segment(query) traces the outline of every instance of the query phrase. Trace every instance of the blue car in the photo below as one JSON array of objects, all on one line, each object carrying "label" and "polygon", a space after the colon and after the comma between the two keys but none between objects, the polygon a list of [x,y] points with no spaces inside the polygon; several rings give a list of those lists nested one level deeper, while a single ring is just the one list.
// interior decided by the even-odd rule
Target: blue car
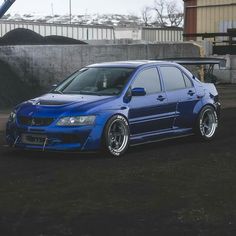
[{"label": "blue car", "polygon": [[90,65],[77,71],[47,94],[37,98],[24,102],[16,107],[11,113],[6,128],[6,139],[9,146],[22,149],[49,151],[95,151],[102,150],[111,156],[118,157],[125,153],[129,146],[142,144],[166,139],[186,136],[194,134],[204,140],[211,140],[215,135],[217,130],[220,111],[220,104],[218,98],[218,93],[214,85],[201,82],[185,68],[176,63],[160,61],[126,61],[124,62],[115,62]]}]

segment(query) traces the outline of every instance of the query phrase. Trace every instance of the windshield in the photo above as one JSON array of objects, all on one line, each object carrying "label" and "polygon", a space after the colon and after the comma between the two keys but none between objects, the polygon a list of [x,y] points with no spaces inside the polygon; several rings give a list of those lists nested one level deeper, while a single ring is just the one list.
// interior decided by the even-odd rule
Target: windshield
[{"label": "windshield", "polygon": [[66,80],[53,91],[54,93],[69,94],[77,94],[98,95],[102,96],[109,95],[118,95],[121,93],[135,68],[99,68],[101,67],[94,68],[84,68],[79,71]]}]

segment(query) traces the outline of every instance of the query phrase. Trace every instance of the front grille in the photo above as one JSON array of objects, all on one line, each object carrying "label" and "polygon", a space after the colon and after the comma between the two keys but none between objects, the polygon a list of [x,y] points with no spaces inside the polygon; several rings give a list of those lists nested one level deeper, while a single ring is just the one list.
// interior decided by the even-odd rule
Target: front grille
[{"label": "front grille", "polygon": [[54,118],[41,118],[20,116],[19,118],[18,116],[18,121],[20,125],[33,126],[47,126],[51,124],[54,120]]}]

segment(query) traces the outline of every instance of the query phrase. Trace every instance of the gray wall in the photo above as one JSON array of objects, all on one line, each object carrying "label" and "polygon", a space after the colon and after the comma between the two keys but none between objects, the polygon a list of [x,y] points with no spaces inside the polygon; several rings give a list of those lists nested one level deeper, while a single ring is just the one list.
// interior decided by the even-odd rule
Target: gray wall
[{"label": "gray wall", "polygon": [[231,83],[236,83],[236,55],[232,55],[230,56],[231,60],[231,76],[230,74],[231,78]]},{"label": "gray wall", "polygon": [[214,75],[216,75],[219,82],[224,83],[236,83],[236,55],[227,55],[225,56],[220,56],[218,57],[226,59],[226,66],[227,67],[218,69],[218,67],[216,66],[214,71]]},{"label": "gray wall", "polygon": [[199,57],[201,53],[200,47],[190,43],[163,43],[161,44],[117,45],[100,45],[96,46],[86,45],[73,45],[41,46],[4,46],[0,47],[0,59],[8,63],[11,67],[19,76],[23,80],[32,83],[39,81],[41,87],[45,88],[54,83],[60,81],[70,74],[75,70],[92,63],[123,60],[138,59],[152,59],[176,57]]}]

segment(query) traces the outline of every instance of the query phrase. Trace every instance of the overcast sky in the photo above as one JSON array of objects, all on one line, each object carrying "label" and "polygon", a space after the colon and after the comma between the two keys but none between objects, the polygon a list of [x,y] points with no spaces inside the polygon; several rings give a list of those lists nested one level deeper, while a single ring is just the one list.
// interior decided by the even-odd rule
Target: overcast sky
[{"label": "overcast sky", "polygon": [[[71,0],[72,4],[72,14],[82,14],[89,13],[87,14],[98,13],[112,13],[127,14],[131,14],[140,15],[141,10],[143,6],[147,5],[149,6],[153,5],[154,0]],[[69,10],[69,0],[16,0],[16,1],[8,12],[9,13],[13,14],[17,13],[22,14],[28,13],[45,14],[51,15],[53,10],[54,14],[68,14]],[[182,2],[182,0],[176,0],[178,3]],[[0,0],[1,4],[4,0]]]}]

